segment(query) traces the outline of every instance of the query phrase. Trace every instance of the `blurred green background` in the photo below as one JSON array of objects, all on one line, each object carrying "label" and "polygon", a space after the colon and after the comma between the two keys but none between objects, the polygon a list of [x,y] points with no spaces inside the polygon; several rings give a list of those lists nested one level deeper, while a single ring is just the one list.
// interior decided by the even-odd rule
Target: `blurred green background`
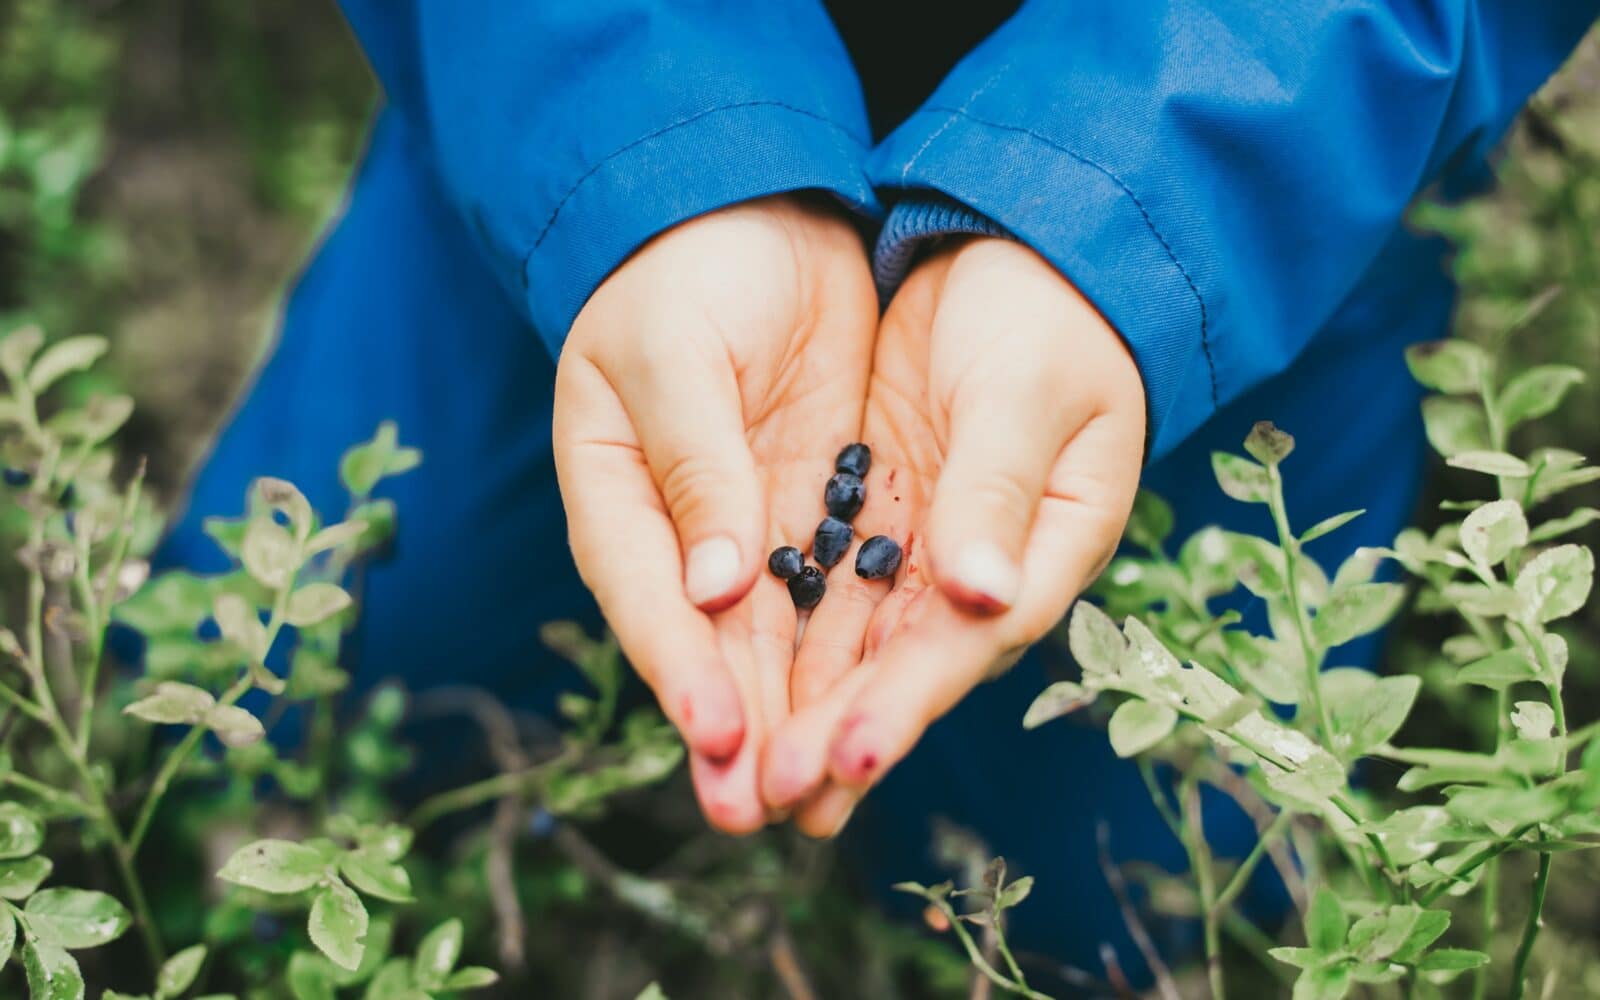
[{"label": "blurred green background", "polygon": [[[338,208],[343,185],[361,148],[375,85],[332,0],[282,0],[274,4],[218,0],[0,0],[0,330],[32,318],[55,336],[99,331],[113,340],[110,362],[75,390],[89,393],[109,382],[138,400],[123,451],[148,456],[154,493],[169,503],[271,338],[281,294]],[[1559,359],[1600,375],[1600,34],[1592,34],[1576,57],[1537,97],[1508,140],[1496,192],[1460,205],[1418,204],[1411,224],[1445,232],[1459,248],[1452,264],[1463,287],[1457,332],[1501,348],[1512,366]],[[1572,866],[1551,901],[1550,954],[1570,956],[1574,982],[1600,983],[1592,936],[1600,910],[1591,888],[1600,880],[1600,863],[1590,851]],[[1600,455],[1599,376],[1575,392],[1562,412],[1541,425],[1542,442]],[[1580,722],[1600,715],[1600,601],[1585,619],[1586,675],[1574,676],[1569,705]],[[1396,630],[1395,655],[1425,671],[1435,648],[1429,622],[1412,619]],[[1435,472],[1436,495],[1468,495],[1478,484],[1466,479],[1451,483],[1442,467]],[[1475,720],[1441,717],[1430,723],[1465,736]],[[1600,484],[1575,501],[1600,507]],[[1424,525],[1435,517],[1431,500],[1417,515]],[[1595,545],[1598,525],[1576,540]]]}]

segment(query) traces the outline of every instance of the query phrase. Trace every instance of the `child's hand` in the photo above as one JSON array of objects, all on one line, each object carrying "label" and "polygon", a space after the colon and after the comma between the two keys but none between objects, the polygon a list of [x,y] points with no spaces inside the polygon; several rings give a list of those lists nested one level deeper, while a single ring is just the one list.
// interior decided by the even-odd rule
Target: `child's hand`
[{"label": "child's hand", "polygon": [[795,714],[769,742],[763,763],[763,793],[772,808],[794,808],[797,825],[812,835],[830,835],[842,826],[860,795],[908,752],[929,725],[1053,626],[1112,555],[1131,507],[1142,462],[1146,404],[1139,372],[1119,336],[1058,272],[1025,246],[984,237],[921,263],[896,296],[880,326],[863,436],[875,449],[866,505],[857,520],[858,537],[886,533],[907,547],[895,585],[857,580],[849,555],[830,576],[828,595],[811,618],[796,660],[792,684]]},{"label": "child's hand", "polygon": [[767,821],[755,771],[766,736],[786,714],[797,615],[785,586],[762,569],[775,546],[809,540],[822,514],[821,495],[836,451],[859,434],[878,310],[864,247],[856,231],[836,212],[791,196],[746,203],[685,222],[648,243],[601,285],[576,319],[557,368],[553,429],[555,456],[576,564],[627,654],[685,738],[701,805],[712,824],[731,832],[751,831]]}]

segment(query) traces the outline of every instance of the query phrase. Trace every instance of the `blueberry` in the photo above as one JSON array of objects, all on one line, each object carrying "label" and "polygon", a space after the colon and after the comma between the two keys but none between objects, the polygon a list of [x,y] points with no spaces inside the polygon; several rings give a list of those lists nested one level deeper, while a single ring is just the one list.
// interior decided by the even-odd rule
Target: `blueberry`
[{"label": "blueberry", "polygon": [[847,445],[841,450],[836,458],[835,467],[837,472],[848,473],[864,479],[868,472],[871,464],[871,452],[869,447],[863,443],[858,442]]},{"label": "blueberry", "polygon": [[886,535],[876,535],[866,540],[858,551],[855,568],[857,575],[865,579],[878,579],[892,576],[900,565],[902,557],[901,547],[896,541]]},{"label": "blueberry", "polygon": [[5,467],[0,475],[7,486],[14,488],[24,488],[32,482],[32,475],[28,471],[13,467]]},{"label": "blueberry", "polygon": [[792,600],[798,609],[813,609],[821,600],[826,590],[826,578],[820,570],[812,566],[805,566],[794,576],[788,580],[787,584]]},{"label": "blueberry", "polygon": [[800,572],[804,565],[804,558],[799,549],[793,546],[783,546],[776,549],[769,555],[768,566],[770,572],[779,579],[788,580]]},{"label": "blueberry", "polygon": [[842,520],[849,521],[859,512],[865,500],[865,488],[862,479],[857,475],[846,472],[840,472],[831,477],[827,482],[824,495],[825,506],[829,514]]},{"label": "blueberry", "polygon": [[848,523],[835,517],[830,516],[823,519],[817,528],[813,543],[813,557],[823,568],[830,568],[842,558],[849,545],[854,531]]}]

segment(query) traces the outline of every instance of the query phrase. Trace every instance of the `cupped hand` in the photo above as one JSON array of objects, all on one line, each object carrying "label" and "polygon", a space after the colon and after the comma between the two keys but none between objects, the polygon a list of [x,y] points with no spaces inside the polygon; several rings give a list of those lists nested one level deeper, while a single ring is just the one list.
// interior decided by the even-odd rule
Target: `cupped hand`
[{"label": "cupped hand", "polygon": [[801,197],[783,196],[748,202],[682,223],[640,249],[599,287],[574,322],[557,369],[553,425],[554,451],[574,559],[627,655],[686,740],[696,791],[709,822],[729,832],[749,832],[769,818],[759,793],[757,766],[765,738],[789,712],[789,675],[795,652],[796,612],[784,585],[761,569],[775,545],[810,538],[821,515],[821,495],[835,452],[859,434],[878,310],[862,240],[840,211]]},{"label": "cupped hand", "polygon": [[1068,281],[1026,246],[982,237],[951,248],[919,264],[892,301],[879,329],[863,427],[875,457],[855,537],[887,534],[904,544],[904,559],[893,581],[857,579],[851,553],[830,573],[828,593],[805,629],[791,678],[793,714],[768,742],[762,765],[762,793],[772,809],[791,809],[801,830],[820,837],[838,832],[863,792],[909,751],[929,725],[1050,629],[1112,556],[1132,505],[1142,461],[1146,406],[1140,376],[1121,338]]}]

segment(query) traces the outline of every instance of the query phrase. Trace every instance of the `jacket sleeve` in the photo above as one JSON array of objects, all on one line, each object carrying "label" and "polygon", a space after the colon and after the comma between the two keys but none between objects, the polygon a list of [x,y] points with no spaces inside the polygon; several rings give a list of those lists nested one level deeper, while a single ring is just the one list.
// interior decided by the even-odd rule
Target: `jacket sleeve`
[{"label": "jacket sleeve", "polygon": [[875,151],[870,169],[881,193],[902,199],[889,217],[876,259],[880,283],[901,273],[909,240],[928,238],[928,191],[954,199],[982,219],[1037,249],[1091,299],[1131,346],[1146,385],[1154,453],[1166,452],[1221,406],[1289,365],[1355,285],[1419,191],[1455,164],[1481,160],[1526,99],[1576,44],[1600,11],[1596,0],[1527,3],[1520,0],[1144,0],[1083,4],[1032,0],[960,64],[926,103]]},{"label": "jacket sleeve", "polygon": [[875,202],[865,168],[870,142],[861,90],[841,41],[817,0],[771,0],[756,17],[744,5],[714,0],[345,0],[346,11],[387,93],[423,137],[443,187],[483,247],[492,267],[555,354],[578,311],[599,283],[639,245],[678,222],[742,200],[799,189],[829,190],[850,207],[871,213]]}]

